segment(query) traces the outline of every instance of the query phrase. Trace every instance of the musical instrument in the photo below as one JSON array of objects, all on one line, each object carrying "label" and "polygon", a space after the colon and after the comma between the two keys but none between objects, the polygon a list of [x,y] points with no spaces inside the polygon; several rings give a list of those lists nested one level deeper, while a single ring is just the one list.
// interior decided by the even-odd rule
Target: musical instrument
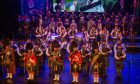
[{"label": "musical instrument", "polygon": [[51,35],[51,40],[54,40],[60,37],[59,36],[58,34],[55,34]]},{"label": "musical instrument", "polygon": [[11,62],[9,56],[10,58],[10,52],[7,52],[5,56],[4,63],[6,65],[10,64]]},{"label": "musical instrument", "polygon": [[97,60],[101,54],[101,53],[97,54],[91,59],[91,64],[94,65],[97,61]]},{"label": "musical instrument", "polygon": [[84,37],[84,33],[76,33],[75,36],[77,40],[81,41]]}]

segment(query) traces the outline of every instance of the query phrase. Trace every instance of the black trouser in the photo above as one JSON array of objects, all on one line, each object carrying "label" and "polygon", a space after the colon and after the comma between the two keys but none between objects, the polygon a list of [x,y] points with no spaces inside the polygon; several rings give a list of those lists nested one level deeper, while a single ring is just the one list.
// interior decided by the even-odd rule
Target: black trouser
[{"label": "black trouser", "polygon": [[116,70],[118,76],[121,76],[121,74],[123,67],[123,61],[122,60],[120,61],[115,60],[115,64]]},{"label": "black trouser", "polygon": [[101,76],[105,76],[106,74],[106,70],[109,64],[108,59],[108,55],[102,55],[101,58],[101,66],[99,70],[101,71],[99,71]]}]

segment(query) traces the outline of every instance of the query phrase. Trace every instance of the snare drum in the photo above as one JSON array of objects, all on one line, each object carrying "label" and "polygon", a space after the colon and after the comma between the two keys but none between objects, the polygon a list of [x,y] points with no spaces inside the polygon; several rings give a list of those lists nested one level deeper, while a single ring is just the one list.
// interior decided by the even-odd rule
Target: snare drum
[{"label": "snare drum", "polygon": [[52,34],[51,36],[51,40],[55,40],[60,37],[59,36],[58,34]]},{"label": "snare drum", "polygon": [[84,33],[76,33],[75,36],[77,40],[82,40],[84,37]]}]

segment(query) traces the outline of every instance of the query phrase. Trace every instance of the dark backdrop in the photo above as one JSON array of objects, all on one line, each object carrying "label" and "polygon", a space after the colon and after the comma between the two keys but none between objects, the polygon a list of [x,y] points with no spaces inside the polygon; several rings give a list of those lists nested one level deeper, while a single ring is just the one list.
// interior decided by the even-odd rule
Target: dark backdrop
[{"label": "dark backdrop", "polygon": [[[1,4],[2,8],[2,13],[1,11],[2,15],[2,18],[1,16],[2,20],[1,19],[3,27],[2,25],[0,29],[0,34],[3,34],[6,36],[12,36],[12,33],[15,33],[17,29],[17,17],[20,11],[19,12],[20,8],[20,0],[2,0]],[[0,35],[1,36],[3,35]]]}]

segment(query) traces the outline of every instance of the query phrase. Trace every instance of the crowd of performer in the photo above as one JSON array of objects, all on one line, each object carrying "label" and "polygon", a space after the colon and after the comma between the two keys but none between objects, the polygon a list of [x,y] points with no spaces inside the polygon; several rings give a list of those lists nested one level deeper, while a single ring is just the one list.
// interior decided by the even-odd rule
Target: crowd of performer
[{"label": "crowd of performer", "polygon": [[[18,66],[25,68],[28,73],[28,80],[33,80],[40,71],[42,65],[43,67],[44,55],[48,60],[48,66],[50,70],[50,76],[54,75],[54,80],[59,81],[60,75],[63,69],[64,63],[63,61],[67,58],[67,54],[70,62],[70,72],[73,77],[73,82],[78,82],[78,75],[82,72],[84,72],[86,76],[93,73],[94,82],[99,82],[99,77],[107,77],[106,72],[109,65],[109,54],[113,54],[115,61],[116,71],[118,76],[121,76],[121,72],[123,68],[123,62],[126,57],[126,49],[125,44],[127,43],[127,39],[130,35],[132,45],[134,44],[135,34],[136,34],[135,27],[135,16],[126,14],[124,16],[120,13],[116,14],[112,13],[112,14],[105,13],[101,14],[97,13],[89,13],[85,14],[81,12],[78,15],[73,12],[69,13],[68,12],[60,13],[55,13],[55,14],[48,12],[44,18],[42,15],[35,15],[30,18],[27,15],[23,16],[19,16],[19,23],[18,36],[19,36],[18,40],[8,40],[8,39],[0,41],[1,59],[1,63],[2,67],[6,68],[7,75],[6,78],[12,78],[14,73],[16,72],[16,67],[19,62],[21,64]],[[17,62],[17,57],[19,59]]]}]

